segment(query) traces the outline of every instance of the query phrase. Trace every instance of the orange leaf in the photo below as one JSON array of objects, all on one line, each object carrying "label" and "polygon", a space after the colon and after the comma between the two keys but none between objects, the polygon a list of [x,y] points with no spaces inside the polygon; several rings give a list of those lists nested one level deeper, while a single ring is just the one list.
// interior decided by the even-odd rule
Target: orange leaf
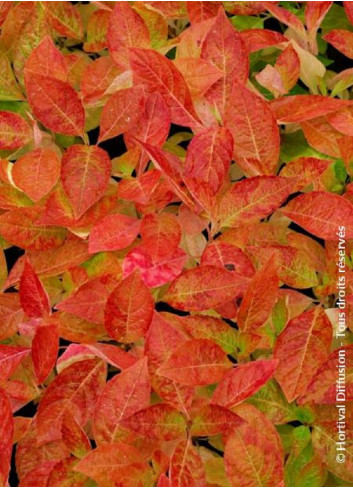
[{"label": "orange leaf", "polygon": [[111,443],[103,445],[90,452],[76,465],[74,470],[81,472],[95,481],[98,485],[103,486],[141,487],[145,486],[144,475],[150,469],[147,463],[142,459],[138,449],[121,442],[116,443]]},{"label": "orange leaf", "polygon": [[192,140],[188,147],[184,169],[184,178],[187,179],[191,178],[199,185],[206,183],[212,195],[216,194],[223,184],[227,177],[233,152],[233,139],[229,131],[225,128],[211,128],[197,134]]},{"label": "orange leaf", "polygon": [[7,380],[10,376],[17,368],[20,364],[25,356],[29,354],[30,350],[29,348],[17,346],[4,345],[0,344],[0,380]]},{"label": "orange leaf", "polygon": [[213,436],[222,433],[227,435],[244,421],[235,413],[223,407],[216,404],[208,404],[204,406],[198,406],[197,403],[192,414],[192,423],[190,431],[191,435],[199,437],[208,436]]},{"label": "orange leaf", "polygon": [[319,191],[312,192],[300,195],[294,199],[286,206],[281,210],[284,215],[311,233],[321,238],[331,240],[337,240],[338,226],[340,225],[345,226],[345,236],[347,240],[353,238],[353,206],[349,201],[338,195],[329,192]]},{"label": "orange leaf", "polygon": [[[260,487],[275,487],[280,486],[283,479],[283,451],[280,439],[274,427],[263,414],[251,406],[244,404],[243,409],[237,410],[237,414],[244,418],[247,422],[242,424],[233,431],[228,438],[225,447],[224,458],[227,476],[233,486],[240,487],[247,487],[251,486]],[[242,456],[238,456],[241,452]]]},{"label": "orange leaf", "polygon": [[0,149],[5,150],[13,150],[25,145],[29,143],[33,137],[31,129],[28,123],[18,114],[10,112],[4,111],[0,111]]},{"label": "orange leaf", "polygon": [[32,355],[36,377],[39,384],[43,383],[52,370],[56,362],[58,352],[59,342],[58,326],[55,324],[46,324],[39,327],[38,328],[33,339],[32,346]]},{"label": "orange leaf", "polygon": [[352,105],[352,102],[347,100],[342,100],[319,95],[290,95],[292,96],[282,97],[271,102],[270,106],[276,117],[278,123],[284,124],[297,122],[301,122],[316,118],[341,109],[348,106]]},{"label": "orange leaf", "polygon": [[228,302],[239,294],[244,288],[244,284],[241,277],[215,266],[208,265],[204,265],[199,267],[185,271],[173,281],[163,299],[173,307],[183,310],[188,310],[199,311],[214,308]]},{"label": "orange leaf", "polygon": [[139,233],[141,222],[135,218],[119,214],[111,214],[96,222],[92,228],[89,238],[89,249],[90,253],[94,253],[102,251],[112,251],[126,248],[133,243]]},{"label": "orange leaf", "polygon": [[67,149],[63,156],[61,173],[64,189],[72,205],[75,217],[77,219],[103,196],[107,187],[109,181],[111,170],[111,163],[108,154],[103,150],[97,146],[74,145]]},{"label": "orange leaf", "polygon": [[349,58],[353,59],[353,33],[347,30],[343,29],[334,29],[327,34],[323,36],[323,39],[334,46],[337,50],[341,52]]},{"label": "orange leaf", "polygon": [[235,80],[244,84],[248,77],[249,67],[248,55],[243,41],[241,37],[231,24],[224,11],[221,5],[217,15],[214,19],[202,45],[201,57],[209,61],[219,68],[223,74],[222,78],[213,85],[206,94],[207,99],[216,105],[225,124],[227,120],[227,106],[232,100],[232,87]]},{"label": "orange leaf", "polygon": [[267,320],[277,300],[279,283],[278,279],[276,263],[273,256],[255,275],[250,282],[242,300],[237,317],[237,321],[240,331],[247,333],[255,333]]},{"label": "orange leaf", "polygon": [[221,227],[240,227],[244,225],[258,221],[264,218],[276,210],[282,204],[292,191],[295,183],[292,179],[286,179],[282,177],[272,176],[260,176],[246,179],[236,183],[226,192],[220,200],[216,214],[221,223]]},{"label": "orange leaf", "polygon": [[82,136],[84,130],[85,116],[84,109],[77,93],[70,85],[57,79],[39,75],[35,75],[29,72],[25,75],[26,89],[29,103],[35,116],[44,125],[51,130],[66,135]]},{"label": "orange leaf", "polygon": [[75,7],[75,6],[65,1],[60,1],[56,2],[52,1],[48,1],[43,4],[49,21],[53,28],[62,36],[80,40],[83,36],[83,25],[80,13]]},{"label": "orange leaf", "polygon": [[137,412],[122,422],[123,426],[147,438],[168,441],[186,437],[186,421],[179,411],[167,404],[160,403],[149,407]]},{"label": "orange leaf", "polygon": [[239,83],[233,85],[232,97],[227,106],[225,124],[231,132],[234,140],[234,158],[239,164],[247,175],[271,175],[275,173],[277,168],[279,155],[279,130],[275,118],[267,101],[262,99]]},{"label": "orange leaf", "polygon": [[157,372],[160,375],[185,385],[195,386],[200,385],[209,385],[217,382],[222,378],[224,374],[230,370],[232,366],[225,353],[214,341],[205,339],[193,339],[186,342],[174,350],[165,363],[161,366]]},{"label": "orange leaf", "polygon": [[147,27],[139,14],[127,3],[119,0],[115,5],[113,11],[110,16],[110,20],[107,34],[109,51],[117,65],[124,69],[128,69],[129,65],[129,48],[148,48],[150,44],[150,37]]},{"label": "orange leaf", "polygon": [[193,446],[191,439],[187,439],[186,441],[181,441],[176,447],[170,461],[169,474],[171,487],[204,487],[206,484],[205,471],[202,460],[198,452],[197,448]]},{"label": "orange leaf", "polygon": [[218,385],[211,399],[211,402],[228,408],[232,408],[257,392],[260,388],[264,386],[273,375],[278,362],[277,360],[259,360],[241,364],[237,366],[227,373]]},{"label": "orange leaf", "polygon": [[198,126],[198,117],[194,109],[189,89],[182,75],[170,60],[154,50],[131,48],[130,63],[133,74],[134,84],[138,85],[140,84],[150,93],[157,91],[161,94],[164,100],[170,109],[172,122],[182,125],[189,126]]},{"label": "orange leaf", "polygon": [[12,177],[15,185],[28,195],[32,200],[36,202],[49,193],[56,183],[60,175],[60,160],[56,152],[50,149],[44,148],[39,148],[26,154],[17,161],[12,170]]},{"label": "orange leaf", "polygon": [[0,296],[0,341],[9,338],[15,334],[18,329],[18,325],[23,318],[24,314],[22,310],[19,298],[19,294],[11,293],[13,294],[3,293]]},{"label": "orange leaf", "polygon": [[115,137],[131,129],[135,124],[144,105],[144,94],[141,87],[131,87],[116,92],[109,98],[103,109],[100,122],[99,142],[101,142]]},{"label": "orange leaf", "polygon": [[[61,431],[63,420],[67,411],[73,414],[79,426],[83,427],[92,416],[95,402],[103,388],[106,376],[106,365],[102,360],[94,359],[89,359],[72,364],[61,372],[50,385],[46,390],[42,398],[37,412],[38,440],[41,444],[49,441],[61,439]],[[87,404],[87,398],[91,400]]]},{"label": "orange leaf", "polygon": [[113,278],[109,276],[101,276],[89,280],[79,287],[67,298],[55,305],[55,308],[60,311],[64,311],[68,313],[73,314],[81,318],[94,323],[100,324],[104,323],[104,308],[108,297],[117,284],[117,281]]},{"label": "orange leaf", "polygon": [[0,430],[0,482],[1,486],[6,487],[8,484],[8,477],[10,470],[14,428],[12,414],[12,410],[10,402],[5,392],[0,388],[0,417],[1,421]]},{"label": "orange leaf", "polygon": [[50,307],[49,298],[43,286],[30,263],[26,259],[20,281],[20,299],[22,308],[28,317],[34,318],[42,317],[50,313],[51,308]]},{"label": "orange leaf", "polygon": [[145,335],[152,319],[154,302],[149,290],[142,281],[138,272],[134,272],[123,280],[113,291],[109,296],[105,308],[105,326],[110,336],[117,341],[128,343],[133,342]]},{"label": "orange leaf", "polygon": [[274,355],[279,362],[276,368],[275,377],[281,386],[286,397],[289,402],[304,394],[315,372],[322,362],[327,358],[332,339],[332,326],[323,309],[319,305],[303,313],[290,321],[278,338],[275,346]]},{"label": "orange leaf", "polygon": [[95,407],[93,429],[95,440],[99,443],[109,443],[116,440],[118,436],[122,421],[142,409],[147,408],[150,404],[150,393],[151,389],[147,365],[147,358],[142,358],[121,373],[114,376],[106,385]]}]

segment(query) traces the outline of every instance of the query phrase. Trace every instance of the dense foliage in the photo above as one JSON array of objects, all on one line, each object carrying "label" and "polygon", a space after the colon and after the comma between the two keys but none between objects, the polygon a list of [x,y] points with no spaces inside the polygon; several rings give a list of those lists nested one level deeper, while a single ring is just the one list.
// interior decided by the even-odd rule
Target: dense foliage
[{"label": "dense foliage", "polygon": [[[353,341],[353,104],[350,98],[353,70],[353,3],[313,2],[0,2],[0,485],[6,485],[11,467],[11,484],[26,486],[313,486],[353,484]],[[346,412],[335,405],[339,355],[345,356]],[[345,463],[337,460],[338,421],[345,419]],[[337,306],[338,291],[342,290],[342,303]]]}]

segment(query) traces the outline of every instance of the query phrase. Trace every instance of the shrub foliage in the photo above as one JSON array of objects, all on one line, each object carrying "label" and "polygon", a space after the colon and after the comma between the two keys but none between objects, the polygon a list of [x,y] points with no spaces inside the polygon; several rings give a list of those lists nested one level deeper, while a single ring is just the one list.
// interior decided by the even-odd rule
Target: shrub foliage
[{"label": "shrub foliage", "polygon": [[[27,486],[305,486],[353,484],[352,414],[353,319],[353,106],[351,100],[353,45],[353,3],[347,2],[171,2],[0,2],[0,424],[0,485],[6,485],[11,464],[11,483]],[[345,374],[345,401],[338,410],[335,386],[340,374]],[[337,461],[337,444],[345,436],[344,464]]]}]

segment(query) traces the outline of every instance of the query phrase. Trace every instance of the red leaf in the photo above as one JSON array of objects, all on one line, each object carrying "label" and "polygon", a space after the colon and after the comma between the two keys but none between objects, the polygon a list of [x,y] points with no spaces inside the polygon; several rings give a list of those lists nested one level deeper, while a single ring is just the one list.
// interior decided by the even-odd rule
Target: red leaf
[{"label": "red leaf", "polygon": [[36,223],[39,217],[40,213],[39,209],[33,208],[23,208],[4,213],[0,217],[0,235],[16,246],[26,249],[33,250],[45,250],[62,245],[65,239],[66,233],[64,229],[52,226],[44,226]]},{"label": "red leaf", "polygon": [[332,127],[343,134],[350,136],[353,136],[353,132],[350,126],[352,125],[353,119],[353,107],[347,107],[335,112],[329,113],[326,117],[327,120]]},{"label": "red leaf", "polygon": [[135,202],[141,204],[147,204],[149,201],[153,192],[156,188],[160,180],[161,174],[160,170],[152,169],[143,174],[136,178],[132,179],[124,179],[119,182],[119,198]]},{"label": "red leaf", "polygon": [[212,340],[216,343],[227,353],[231,354],[236,350],[238,342],[238,336],[236,331],[232,328],[230,328],[228,324],[220,319],[212,316],[200,315],[189,315],[184,317],[179,317],[178,320],[183,328],[191,338],[200,339],[207,339]]},{"label": "red leaf", "polygon": [[157,169],[161,171],[164,178],[170,187],[179,198],[191,209],[195,209],[195,203],[188,195],[181,184],[182,177],[181,174],[181,168],[177,167],[178,159],[173,155],[164,151],[157,147],[144,143],[140,142],[140,144],[146,151]]},{"label": "red leaf", "polygon": [[222,227],[240,227],[244,225],[259,221],[273,212],[282,204],[292,191],[295,183],[292,179],[284,179],[283,177],[271,176],[261,176],[246,179],[234,184],[224,195],[221,199],[216,213],[217,217],[220,221]]},{"label": "red leaf", "polygon": [[96,405],[94,417],[93,429],[95,440],[99,443],[105,443],[115,441],[118,435],[122,421],[142,409],[147,408],[150,404],[150,393],[151,389],[146,358],[142,358],[133,365],[111,379],[106,385]]},{"label": "red leaf", "polygon": [[12,293],[12,294],[4,293],[0,295],[0,341],[9,338],[15,334],[18,329],[18,325],[21,321],[24,314],[21,308],[19,294]]},{"label": "red leaf", "polygon": [[332,326],[323,309],[319,306],[303,313],[290,321],[278,338],[275,346],[274,355],[279,362],[275,374],[275,378],[279,383],[289,403],[306,392],[307,387],[317,369],[323,361],[327,358],[332,339]]},{"label": "red leaf", "polygon": [[[87,40],[84,44],[84,50],[87,52],[99,52],[103,49],[107,47],[107,33],[111,14],[109,10],[95,10],[89,18],[87,25]],[[98,59],[104,59],[103,57]]]},{"label": "red leaf", "polygon": [[34,318],[42,317],[50,313],[51,310],[48,296],[43,286],[30,263],[26,259],[20,281],[20,299],[22,308],[28,317]]},{"label": "red leaf", "polygon": [[270,106],[275,115],[278,123],[284,124],[297,122],[301,122],[316,118],[341,109],[348,106],[352,105],[351,101],[345,100],[341,100],[329,97],[318,95],[294,95],[280,98],[271,102]]},{"label": "red leaf", "polygon": [[182,249],[178,248],[159,260],[154,262],[144,246],[137,246],[128,253],[123,263],[123,276],[127,277],[136,270],[139,270],[142,280],[147,287],[158,287],[175,279],[183,270],[187,257],[186,253]]},{"label": "red leaf", "polygon": [[223,184],[226,179],[229,170],[233,152],[233,139],[229,131],[225,128],[211,128],[196,135],[188,146],[186,159],[184,169],[184,177],[188,179],[191,178],[195,180],[199,186],[206,183],[212,195],[216,194]]},{"label": "red leaf", "polygon": [[217,240],[207,245],[201,257],[201,265],[215,265],[226,269],[226,270],[234,272],[246,278],[251,278],[255,273],[254,267],[251,261],[243,251],[232,244]]},{"label": "red leaf", "polygon": [[305,138],[310,146],[316,150],[327,155],[337,158],[341,158],[340,147],[340,143],[343,137],[343,134],[334,129],[330,123],[328,122],[326,117],[320,117],[318,118],[302,122],[301,125]]},{"label": "red leaf", "polygon": [[67,70],[64,56],[59,49],[57,49],[53,41],[49,35],[46,35],[31,53],[26,63],[26,72],[28,76],[34,76],[38,75],[58,80],[63,82],[67,82]]},{"label": "red leaf", "polygon": [[280,55],[277,59],[274,67],[268,64],[256,77],[256,80],[263,86],[272,92],[276,96],[285,94],[295,86],[298,80],[300,73],[300,61],[297,53],[290,43],[285,50]]},{"label": "red leaf", "polygon": [[227,104],[232,100],[232,87],[235,80],[244,84],[248,77],[249,67],[248,55],[243,41],[238,33],[230,23],[222,7],[220,7],[217,15],[214,20],[210,29],[203,42],[202,46],[201,57],[211,62],[222,71],[223,77],[212,86],[206,95],[209,100],[216,105],[222,118],[225,123],[227,119],[226,112]]},{"label": "red leaf", "polygon": [[0,484],[4,487],[8,486],[8,477],[10,470],[14,428],[12,414],[12,410],[10,402],[5,392],[0,388],[0,417],[1,421],[0,428]]},{"label": "red leaf", "polygon": [[76,220],[103,196],[107,187],[109,181],[111,170],[111,163],[107,153],[99,147],[95,146],[73,145],[63,154],[61,175],[64,188],[72,206]]},{"label": "red leaf", "polygon": [[119,442],[117,443],[112,443],[101,446],[90,452],[75,466],[75,470],[80,472],[93,479],[101,486],[141,487],[145,486],[144,479],[145,472],[149,470],[147,463],[141,459],[140,452],[135,447]]},{"label": "red leaf", "polygon": [[139,233],[141,222],[135,218],[119,214],[111,214],[98,221],[92,228],[89,238],[89,249],[90,253],[94,253],[102,251],[112,251],[126,248],[133,243]]},{"label": "red leaf", "polygon": [[198,1],[190,2],[192,1],[186,3],[188,16],[191,24],[197,23],[214,17],[217,15],[219,8],[219,2],[213,1]]},{"label": "red leaf", "polygon": [[[81,240],[69,239],[61,246],[54,249],[42,250],[38,252],[34,251],[27,252],[27,256],[35,271],[39,275],[49,277],[61,274],[68,269],[79,265],[87,260],[90,256],[87,248],[87,244]],[[19,267],[14,278],[15,279],[8,284],[8,287],[18,282],[23,269],[24,262],[17,261],[16,263]],[[20,262],[23,267],[20,267]]]},{"label": "red leaf", "polygon": [[60,175],[60,160],[56,152],[50,149],[44,148],[39,148],[26,154],[17,161],[12,170],[12,178],[17,187],[27,194],[32,200],[36,202],[49,193],[56,183]]},{"label": "red leaf", "polygon": [[215,266],[206,265],[185,271],[173,281],[164,297],[165,301],[175,308],[187,311],[187,310],[200,311],[214,308],[229,301],[238,295],[243,291],[244,287],[243,281],[241,277]]},{"label": "red leaf", "polygon": [[352,59],[353,57],[353,33],[347,30],[343,29],[334,29],[327,34],[323,36],[323,39],[334,46],[337,50],[341,52],[348,57]]},{"label": "red leaf", "polygon": [[240,331],[247,333],[255,333],[267,320],[277,300],[279,283],[278,279],[276,263],[273,256],[255,275],[250,282],[242,300],[237,317],[237,321]]},{"label": "red leaf", "polygon": [[[252,486],[273,487],[280,486],[283,479],[283,451],[280,439],[274,427],[264,415],[251,406],[244,404],[242,408],[236,412],[248,422],[241,424],[229,436],[226,443],[224,457],[226,473],[232,485],[238,487],[247,487]],[[245,446],[244,456],[239,456],[243,451]]]},{"label": "red leaf", "polygon": [[[46,390],[42,398],[37,412],[38,440],[39,443],[46,443],[55,440],[61,439],[61,430],[64,416],[67,411],[74,416],[77,423],[82,427],[87,423],[93,413],[94,406],[95,402],[102,390],[105,382],[106,374],[106,366],[101,360],[93,359],[89,359],[83,361],[74,363],[61,372],[50,385]],[[86,399],[90,399],[89,404]]]},{"label": "red leaf", "polygon": [[239,34],[242,39],[249,54],[260,50],[268,47],[288,42],[288,39],[280,33],[278,32],[265,29],[251,29],[247,30],[242,30]]},{"label": "red leaf", "polygon": [[175,216],[171,214],[161,214],[157,215],[151,214],[144,215],[141,225],[141,231],[140,233],[145,247],[153,261],[155,263],[173,254],[173,253],[178,247],[181,237],[181,230],[178,222]]},{"label": "red leaf", "polygon": [[83,36],[83,25],[80,13],[75,7],[75,6],[65,1],[52,2],[50,1],[43,4],[47,14],[47,17],[52,27],[62,36],[80,40]]},{"label": "red leaf", "polygon": [[[105,57],[98,58],[86,66],[82,76],[80,88],[85,102],[89,103],[93,103],[99,100],[106,95],[109,94],[109,89],[113,84],[119,75],[124,76],[119,68],[118,68],[110,57],[104,56]],[[105,11],[96,11],[96,13],[103,12],[107,13]]]},{"label": "red leaf", "polygon": [[317,180],[327,169],[332,162],[331,160],[322,159],[310,157],[302,157],[288,163],[282,168],[280,172],[280,176],[297,179],[296,190],[301,190]]},{"label": "red leaf", "polygon": [[27,356],[31,349],[25,347],[4,345],[0,344],[0,380],[7,380],[12,374],[20,364],[25,356]]},{"label": "red leaf", "polygon": [[139,118],[133,128],[125,134],[124,138],[128,147],[132,147],[136,144],[136,140],[148,143],[155,146],[162,146],[168,137],[170,126],[170,117],[169,110],[163,98],[160,93],[155,92],[147,96],[143,113],[139,114]]},{"label": "red leaf", "polygon": [[56,365],[59,373],[70,364],[82,359],[93,357],[97,357],[100,358],[111,365],[121,370],[128,368],[138,360],[117,346],[103,343],[83,344],[75,344],[73,343],[67,347],[64,353],[59,358]]},{"label": "red leaf", "polygon": [[263,2],[263,4],[272,15],[278,20],[282,23],[291,28],[298,33],[300,37],[303,37],[305,30],[304,26],[296,15],[290,11],[284,8],[279,6],[273,2]]},{"label": "red leaf", "polygon": [[134,272],[122,281],[113,291],[108,298],[105,308],[105,326],[110,336],[117,341],[127,343],[134,342],[145,335],[152,320],[154,306],[154,302],[149,290],[142,281],[138,272]]},{"label": "red leaf", "polygon": [[173,487],[204,487],[206,484],[205,471],[202,460],[198,452],[197,448],[193,446],[191,439],[187,439],[186,441],[181,441],[176,447],[171,458],[169,470],[170,484]]},{"label": "red leaf", "polygon": [[214,404],[208,404],[204,406],[198,406],[197,403],[192,414],[192,423],[190,431],[191,435],[199,437],[208,436],[213,436],[222,433],[227,435],[244,421],[235,413],[221,406]]},{"label": "red leaf", "polygon": [[95,481],[99,486],[116,487],[142,487],[146,485],[150,469],[147,463],[142,459],[139,450],[136,448],[120,442],[103,445],[90,452],[75,466],[75,470],[81,472]]},{"label": "red leaf", "polygon": [[185,385],[195,386],[212,384],[218,382],[226,372],[230,370],[232,365],[224,352],[214,341],[205,339],[193,339],[186,342],[176,349],[159,369],[158,374]]},{"label": "red leaf", "polygon": [[87,281],[77,289],[66,299],[55,305],[55,308],[60,311],[64,311],[77,316],[88,321],[100,324],[104,323],[104,308],[107,301],[108,297],[116,286],[117,282],[115,279],[109,276],[100,276]]},{"label": "red leaf", "polygon": [[55,365],[58,352],[59,342],[58,326],[55,324],[44,325],[39,327],[36,332],[32,344],[32,355],[36,377],[39,384],[43,383],[50,373]]},{"label": "red leaf", "polygon": [[134,48],[139,47],[144,48],[148,48],[150,44],[150,38],[148,30],[143,20],[140,16],[128,3],[121,1],[115,3],[115,5],[112,13],[110,17],[110,21],[108,31],[108,42],[109,50],[113,58],[117,65],[125,69],[127,69],[129,65],[129,48]]},{"label": "red leaf", "polygon": [[159,92],[170,109],[172,122],[186,126],[198,126],[198,117],[193,106],[190,92],[182,75],[170,60],[157,52],[151,50],[134,48],[130,50],[130,63],[133,74],[134,84],[137,85],[141,84],[148,93]]},{"label": "red leaf", "polygon": [[211,402],[228,408],[232,408],[257,392],[260,388],[264,386],[273,375],[278,362],[277,360],[259,360],[238,365],[225,375],[217,387],[211,399]]},{"label": "red leaf", "polygon": [[343,348],[339,348],[330,353],[330,354],[324,363],[319,367],[314,376],[308,385],[306,393],[298,398],[298,403],[301,404],[313,402],[315,404],[336,404],[337,400],[336,397],[342,397],[342,392],[338,395],[337,386],[337,368],[344,355],[345,359],[346,378],[347,380],[345,388],[345,398],[347,402],[353,400],[353,383],[350,379],[349,372],[352,372],[353,366],[353,345],[347,345]]},{"label": "red leaf", "polygon": [[115,137],[129,130],[134,126],[138,119],[140,112],[142,112],[144,104],[144,93],[141,87],[131,87],[117,92],[109,98],[103,109],[100,122],[99,142],[101,142]]},{"label": "red leaf", "polygon": [[319,1],[317,2],[310,2],[305,5],[305,23],[309,31],[315,31],[315,35],[323,19],[331,7],[334,2],[328,1]]},{"label": "red leaf", "polygon": [[167,359],[172,351],[178,346],[184,343],[187,338],[183,333],[176,329],[159,314],[155,312],[146,338],[145,347],[145,352],[149,360],[149,368],[151,375],[151,382],[153,390],[164,400],[185,414],[187,413],[192,401],[194,392],[192,387],[186,386],[169,379],[160,376],[156,373],[158,369]]},{"label": "red leaf", "polygon": [[227,105],[225,123],[232,134],[234,141],[234,158],[239,164],[247,175],[271,175],[276,172],[279,155],[279,130],[274,116],[267,101],[264,100],[247,89],[239,83],[233,85],[232,98]]},{"label": "red leaf", "polygon": [[40,75],[35,75],[29,71],[25,77],[28,100],[34,114],[42,124],[52,131],[67,135],[81,136],[84,130],[85,116],[84,109],[78,95],[72,87],[66,83],[60,80]]},{"label": "red leaf", "polygon": [[11,1],[8,2],[2,1],[0,5],[0,26],[3,24],[6,19],[7,16],[13,5],[13,2]]},{"label": "red leaf", "polygon": [[58,320],[59,325],[60,337],[69,341],[75,342],[94,343],[97,341],[107,340],[108,338],[103,324],[92,323],[85,320],[64,312],[60,312],[55,315],[55,319]]},{"label": "red leaf", "polygon": [[286,206],[281,210],[284,215],[311,233],[321,238],[331,240],[337,240],[338,226],[340,225],[345,226],[345,236],[347,240],[353,238],[353,205],[341,196],[329,192],[317,191],[312,192],[300,195],[294,199]]},{"label": "red leaf", "polygon": [[32,138],[32,133],[31,128],[27,122],[18,114],[4,111],[0,111],[0,150],[13,150],[24,146],[30,142]]},{"label": "red leaf", "polygon": [[186,420],[177,410],[167,404],[160,403],[149,407],[137,412],[122,422],[123,426],[147,438],[168,441],[186,437]]},{"label": "red leaf", "polygon": [[[204,96],[215,83],[222,78],[223,74],[219,68],[210,61],[200,58],[193,58],[189,57],[185,58],[179,57],[174,60],[174,64],[182,74],[190,90],[190,92],[193,98],[198,99]],[[189,2],[194,5],[196,2]]]}]

